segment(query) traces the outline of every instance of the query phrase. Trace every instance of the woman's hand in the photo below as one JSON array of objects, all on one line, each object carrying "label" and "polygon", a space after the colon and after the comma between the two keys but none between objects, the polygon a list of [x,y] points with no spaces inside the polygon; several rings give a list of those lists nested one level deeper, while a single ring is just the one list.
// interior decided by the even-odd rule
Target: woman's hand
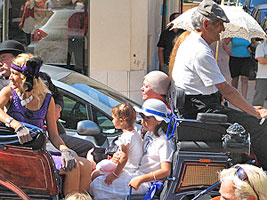
[{"label": "woman's hand", "polygon": [[75,169],[77,165],[77,161],[74,157],[78,155],[72,150],[68,149],[64,149],[61,151],[62,163],[62,167],[64,171],[71,171],[74,167]]},{"label": "woman's hand", "polygon": [[20,145],[21,144],[23,144],[28,142],[32,140],[33,139],[30,133],[28,128],[27,128],[23,125],[19,126],[15,131],[17,133]]},{"label": "woman's hand", "polygon": [[128,185],[129,186],[133,187],[135,190],[138,190],[139,188],[142,183],[142,181],[141,176],[137,176],[137,177],[132,178]]}]

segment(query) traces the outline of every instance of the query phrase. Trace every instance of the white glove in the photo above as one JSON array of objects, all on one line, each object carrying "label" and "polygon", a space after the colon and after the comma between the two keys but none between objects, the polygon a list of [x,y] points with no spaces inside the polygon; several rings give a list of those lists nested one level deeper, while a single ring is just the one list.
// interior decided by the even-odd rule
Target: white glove
[{"label": "white glove", "polygon": [[17,133],[20,145],[21,144],[23,144],[28,142],[32,140],[33,139],[30,134],[29,129],[27,128],[23,125],[22,125],[16,129],[15,132]]}]

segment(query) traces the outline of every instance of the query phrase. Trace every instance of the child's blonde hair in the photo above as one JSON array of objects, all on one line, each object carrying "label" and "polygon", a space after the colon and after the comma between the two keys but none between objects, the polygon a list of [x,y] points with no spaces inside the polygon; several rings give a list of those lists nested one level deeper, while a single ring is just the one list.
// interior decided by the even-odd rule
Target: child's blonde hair
[{"label": "child's blonde hair", "polygon": [[65,198],[65,200],[92,200],[91,196],[89,194],[85,193],[76,192],[74,193],[68,194]]},{"label": "child's blonde hair", "polygon": [[130,103],[122,103],[112,108],[112,115],[114,118],[121,119],[124,121],[125,121],[127,127],[122,127],[123,129],[126,128],[132,127],[136,119],[136,113],[133,107]]}]

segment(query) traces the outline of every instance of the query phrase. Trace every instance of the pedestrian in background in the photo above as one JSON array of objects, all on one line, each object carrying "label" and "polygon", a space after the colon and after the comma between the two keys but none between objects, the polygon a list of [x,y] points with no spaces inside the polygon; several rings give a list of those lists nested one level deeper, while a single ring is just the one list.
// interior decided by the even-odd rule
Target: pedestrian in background
[{"label": "pedestrian in background", "polygon": [[[251,43],[247,40],[242,38],[227,38],[223,40],[223,45],[222,43],[223,48],[230,57],[229,60],[229,67],[232,80],[231,83],[233,87],[238,88],[239,77],[241,77],[241,92],[242,96],[246,99],[248,88],[248,78],[250,70],[252,64],[250,51],[248,49]],[[231,48],[229,49],[227,45],[230,43],[231,41]]]},{"label": "pedestrian in background", "polygon": [[[171,24],[168,28],[161,33],[160,38],[157,45],[158,49],[158,57],[160,66],[160,70],[168,74],[169,69],[168,64],[169,66],[169,58],[174,45],[178,36],[184,31],[183,29],[179,29],[177,28],[171,29],[173,25]],[[169,20],[172,21],[179,16],[179,13],[176,12],[171,14]]]},{"label": "pedestrian in background", "polygon": [[[265,39],[261,44],[258,45],[256,49],[255,58],[258,62],[258,71],[256,77],[256,79],[255,92],[253,100],[253,105],[258,106],[263,106],[264,104],[264,102],[267,96],[267,44]],[[265,33],[267,33],[267,27],[265,30]]]},{"label": "pedestrian in background", "polygon": [[[73,1],[74,3],[74,9],[78,11],[73,14],[72,14],[68,20],[68,29],[67,33],[68,41],[67,64],[68,67],[77,71],[84,74],[87,74],[87,70],[85,67],[85,37],[87,32],[88,24],[88,14],[86,6],[85,6],[81,0],[77,0]],[[71,59],[73,53],[74,55],[75,67],[71,67]]]}]

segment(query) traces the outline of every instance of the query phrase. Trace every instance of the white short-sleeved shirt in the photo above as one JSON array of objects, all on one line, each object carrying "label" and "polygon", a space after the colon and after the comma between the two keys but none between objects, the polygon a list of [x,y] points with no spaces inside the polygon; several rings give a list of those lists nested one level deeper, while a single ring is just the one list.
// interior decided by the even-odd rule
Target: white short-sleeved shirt
[{"label": "white short-sleeved shirt", "polygon": [[[120,145],[125,145],[125,146],[129,144],[129,150],[128,159],[126,164],[124,168],[124,170],[129,170],[127,171],[133,172],[137,169],[138,169],[141,159],[143,155],[143,143],[140,134],[135,130],[131,131],[127,131],[122,134],[115,143],[120,147],[122,146]],[[119,148],[119,152],[121,149],[122,148]]]},{"label": "white short-sleeved shirt", "polygon": [[[174,150],[174,145],[171,140],[167,140],[166,135],[162,130],[159,130],[160,137],[155,137],[152,132],[147,132],[144,140],[144,144],[147,150],[142,159],[140,168],[135,174],[130,174],[126,171],[124,171],[120,174],[119,178],[115,179],[113,183],[109,185],[105,184],[105,176],[100,176],[93,180],[90,186],[90,192],[94,197],[95,200],[124,200],[129,193],[129,188],[128,184],[131,179],[139,175],[149,173],[152,171],[157,170],[161,168],[160,163],[165,161],[171,163]],[[145,194],[150,186],[150,182],[146,182],[141,184],[138,190],[132,190],[133,194]],[[151,140],[147,140],[145,139],[151,137]]]},{"label": "white short-sleeved shirt", "polygon": [[[264,42],[258,45],[256,49],[255,55],[255,59],[256,58],[267,56],[267,44],[265,39]],[[267,65],[260,64],[258,61],[258,70],[256,78],[259,79],[263,78],[266,79],[267,77]]]},{"label": "white short-sleeved shirt", "polygon": [[215,86],[215,84],[221,83],[226,81],[225,77],[222,74],[215,59],[213,52],[210,47],[206,42],[198,33],[192,32],[181,44],[177,52],[176,56],[173,70],[172,75],[175,85],[185,90],[185,93],[189,95],[198,95],[196,94],[208,95],[217,92],[218,90]]},{"label": "white short-sleeved shirt", "polygon": [[172,141],[173,140],[167,140],[166,135],[160,128],[159,133],[160,137],[156,137],[152,132],[147,132],[145,137],[144,140],[144,155],[141,161],[141,164],[139,170],[140,173],[146,174],[159,169],[161,168],[160,164],[162,163],[160,162],[172,162],[172,160],[174,149],[174,145]]}]

